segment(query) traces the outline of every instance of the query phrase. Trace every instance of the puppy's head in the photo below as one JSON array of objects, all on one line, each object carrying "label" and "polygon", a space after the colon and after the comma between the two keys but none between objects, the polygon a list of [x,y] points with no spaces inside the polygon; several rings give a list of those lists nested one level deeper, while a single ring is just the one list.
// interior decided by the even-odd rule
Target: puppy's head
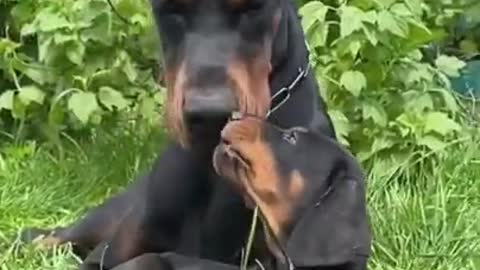
[{"label": "puppy's head", "polygon": [[[303,128],[281,129],[255,117],[238,116],[227,124],[221,134],[221,141],[215,150],[213,163],[217,173],[231,181],[245,199],[247,206],[258,205],[264,221],[268,225],[267,242],[274,256],[281,257],[280,248],[284,248],[296,266],[312,266],[341,264],[351,262],[355,255],[368,255],[370,241],[366,213],[365,198],[362,174],[354,159],[335,142],[325,136]],[[279,247],[271,241],[275,237],[283,247]]]}]

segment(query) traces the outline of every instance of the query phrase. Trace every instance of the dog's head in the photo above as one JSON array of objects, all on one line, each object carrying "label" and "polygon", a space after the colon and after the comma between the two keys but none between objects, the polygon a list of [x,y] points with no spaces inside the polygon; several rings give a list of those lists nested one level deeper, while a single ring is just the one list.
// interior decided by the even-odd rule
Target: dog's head
[{"label": "dog's head", "polygon": [[270,93],[268,81],[271,68],[272,41],[281,18],[280,0],[151,0],[154,15],[158,28],[165,58],[167,92],[167,121],[169,128],[180,142],[187,146],[189,139],[188,135],[195,123],[201,123],[206,120],[210,122],[214,119],[225,121],[234,109],[258,115],[265,115],[270,105]]},{"label": "dog's head", "polygon": [[213,160],[216,171],[230,180],[238,189],[248,203],[257,205],[262,213],[264,223],[268,224],[271,235],[267,235],[267,242],[273,254],[281,259],[280,249],[271,243],[271,239],[277,238],[296,266],[312,266],[341,264],[350,262],[354,255],[368,255],[370,242],[365,201],[365,191],[362,173],[354,158],[333,141],[325,136],[302,128],[280,129],[256,117],[241,117],[228,123],[222,131],[222,142],[216,147]]}]

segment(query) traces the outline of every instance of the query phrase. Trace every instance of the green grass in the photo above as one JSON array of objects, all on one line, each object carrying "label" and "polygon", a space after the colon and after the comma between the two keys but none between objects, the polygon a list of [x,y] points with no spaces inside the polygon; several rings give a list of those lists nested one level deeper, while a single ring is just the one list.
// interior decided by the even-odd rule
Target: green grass
[{"label": "green grass", "polygon": [[[161,135],[155,134],[147,137],[123,132],[115,135],[100,134],[91,139],[96,143],[85,142],[73,147],[68,147],[63,160],[58,160],[51,150],[31,145],[4,147],[0,155],[0,270],[36,269],[74,269],[77,261],[68,247],[51,250],[41,250],[19,243],[18,236],[20,229],[26,226],[51,226],[69,223],[83,214],[86,209],[101,202],[103,198],[120,190],[137,175],[148,168],[163,139]],[[448,158],[430,174],[422,174],[415,179],[407,179],[410,186],[401,181],[371,176],[368,180],[370,216],[374,232],[374,253],[370,263],[370,269],[383,270],[419,269],[480,269],[480,144],[474,143],[467,147],[450,151]]]}]

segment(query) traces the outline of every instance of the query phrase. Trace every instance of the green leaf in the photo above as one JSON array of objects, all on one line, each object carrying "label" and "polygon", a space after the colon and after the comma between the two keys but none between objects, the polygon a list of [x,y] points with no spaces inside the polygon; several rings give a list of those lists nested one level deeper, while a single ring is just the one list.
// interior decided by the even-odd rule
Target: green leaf
[{"label": "green leaf", "polygon": [[155,101],[152,97],[145,96],[140,102],[139,107],[139,111],[143,118],[148,120],[149,121],[154,121],[159,115],[157,111],[157,105]]},{"label": "green leaf", "polygon": [[391,138],[385,137],[380,137],[375,139],[372,145],[371,150],[372,153],[376,153],[383,150],[390,148],[395,145],[395,143]]},{"label": "green leaf", "polygon": [[413,16],[413,14],[411,10],[405,4],[401,3],[395,3],[390,9],[390,10],[392,13],[397,15],[400,16],[408,17]]},{"label": "green leaf", "polygon": [[453,77],[457,77],[460,76],[459,71],[466,66],[466,63],[453,56],[440,55],[435,61],[435,65],[444,73],[449,76]]},{"label": "green leaf", "polygon": [[426,64],[416,64],[408,70],[408,74],[405,80],[406,85],[409,86],[415,83],[418,83],[424,81],[429,82],[433,81],[433,75]]},{"label": "green leaf", "polygon": [[160,105],[161,105],[165,104],[166,100],[166,91],[168,90],[164,89],[160,89],[162,90],[158,92],[153,96],[155,97],[153,97],[156,102]]},{"label": "green leaf", "polygon": [[307,33],[309,40],[309,45],[313,48],[321,47],[326,45],[327,38],[329,31],[329,26],[328,24],[324,24],[322,25],[318,25],[312,29]]},{"label": "green leaf", "polygon": [[31,23],[23,25],[20,31],[20,35],[23,37],[34,34],[36,31],[37,30],[34,23]]},{"label": "green leaf", "polygon": [[371,10],[367,12],[362,16],[362,20],[365,22],[367,22],[373,24],[377,21],[377,12],[375,10]]},{"label": "green leaf", "polygon": [[367,83],[366,78],[363,73],[362,73],[358,71],[354,71],[350,70],[343,73],[340,79],[340,84],[347,90],[355,96],[359,96],[361,92],[362,89],[366,88]]},{"label": "green leaf", "polygon": [[120,92],[110,87],[104,87],[100,88],[98,96],[100,101],[108,110],[112,111],[115,106],[118,110],[122,110],[128,106],[128,102],[123,96]]},{"label": "green leaf", "polygon": [[47,70],[41,67],[29,65],[25,67],[22,71],[22,73],[38,84],[42,85],[49,81],[50,81],[51,77]]},{"label": "green leaf", "polygon": [[38,57],[40,62],[42,62],[46,60],[53,49],[52,47],[54,47],[53,41],[53,37],[48,37],[48,38],[43,40],[39,40],[38,53]]},{"label": "green leaf", "polygon": [[386,127],[387,126],[388,118],[387,114],[382,106],[376,102],[371,101],[367,101],[362,104],[363,119],[371,119],[378,125],[382,127]]},{"label": "green leaf", "polygon": [[373,29],[371,31],[370,28],[364,25],[362,26],[363,32],[364,32],[367,39],[373,46],[376,46],[378,44],[378,40],[376,36],[376,34]]},{"label": "green leaf", "polygon": [[402,28],[401,26],[394,16],[390,12],[386,10],[382,10],[378,15],[378,22],[379,30],[382,31],[388,31],[400,37],[405,38],[407,37],[407,30]]},{"label": "green leaf", "polygon": [[0,55],[4,55],[2,54],[13,52],[22,45],[6,38],[0,38]]},{"label": "green leaf", "polygon": [[80,65],[83,63],[83,59],[85,52],[86,48],[85,47],[82,43],[78,41],[73,41],[75,42],[70,42],[66,50],[66,53],[68,58],[71,62],[75,64]]},{"label": "green leaf", "polygon": [[343,38],[349,35],[358,30],[362,29],[363,23],[365,19],[365,15],[363,11],[354,6],[345,6],[345,5],[340,8],[341,19],[340,17],[341,22],[340,23],[341,37]]},{"label": "green leaf", "polygon": [[68,42],[72,42],[76,40],[76,36],[72,34],[65,34],[58,32],[57,31],[54,35],[54,42],[57,44],[63,44]]},{"label": "green leaf", "polygon": [[375,138],[371,146],[368,147],[364,150],[359,152],[358,154],[358,158],[362,161],[368,160],[369,159],[374,155],[383,150],[388,149],[395,145],[395,141],[387,137],[383,136]]},{"label": "green leaf", "polygon": [[148,18],[146,16],[137,13],[130,18],[132,23],[134,24],[138,24],[139,26],[143,28],[147,26],[149,22]]},{"label": "green leaf", "polygon": [[362,46],[362,43],[359,41],[354,41],[350,43],[349,48],[351,54],[353,58],[356,58]]},{"label": "green leaf", "polygon": [[462,53],[466,55],[471,57],[476,55],[476,54],[480,53],[480,51],[479,47],[475,41],[471,39],[465,39],[460,42],[459,47]]},{"label": "green leaf", "polygon": [[397,1],[399,0],[373,0],[375,3],[379,5],[382,9],[386,9],[391,6]]},{"label": "green leaf", "polygon": [[81,92],[77,93],[74,93],[70,98],[68,102],[68,107],[83,124],[86,124],[93,112],[99,108],[96,98],[94,94],[89,92]]},{"label": "green leaf", "polygon": [[29,1],[17,1],[11,11],[11,16],[19,23],[23,23],[29,21],[30,21],[34,18],[35,14],[35,5],[34,5]]},{"label": "green leaf", "polygon": [[325,17],[328,10],[328,9],[322,2],[318,1],[311,1],[306,4],[299,9],[299,13],[302,18],[302,26],[305,31],[308,31],[315,23],[316,22],[323,22],[325,21]]},{"label": "green leaf", "polygon": [[34,102],[38,104],[43,104],[45,97],[45,93],[37,87],[33,85],[29,86],[26,86],[21,88],[19,91],[18,97],[19,97],[22,103],[28,106],[30,103]]},{"label": "green leaf", "polygon": [[101,43],[107,46],[112,46],[114,37],[111,30],[111,17],[106,14],[103,14],[95,20],[95,24],[93,26],[83,30],[80,34],[80,39],[84,42],[93,41]]},{"label": "green leaf", "polygon": [[77,20],[75,21],[81,22],[81,27],[85,28],[92,27],[93,23],[98,23],[98,17],[105,14],[109,11],[109,7],[106,1],[99,1],[96,0],[92,1],[75,1],[72,8],[76,14]]},{"label": "green leaf", "polygon": [[50,127],[54,127],[55,126],[60,125],[64,122],[65,118],[65,113],[64,109],[66,108],[59,106],[55,106],[51,107],[48,113],[48,123]]},{"label": "green leaf", "polygon": [[348,118],[341,111],[337,110],[329,110],[328,114],[330,115],[336,134],[339,139],[340,142],[344,145],[350,145],[347,139],[348,136],[351,130],[351,127]]},{"label": "green leaf", "polygon": [[138,76],[137,70],[134,67],[129,57],[124,63],[124,64],[122,68],[123,73],[126,75],[130,82],[134,82],[135,80]]},{"label": "green leaf", "polygon": [[63,28],[72,28],[72,24],[67,21],[65,17],[61,16],[60,13],[53,13],[52,11],[45,9],[38,14],[36,20],[38,23],[38,28],[40,31],[47,32]]},{"label": "green leaf", "polygon": [[12,110],[13,107],[14,97],[15,92],[12,90],[7,90],[0,95],[0,111],[3,109]]},{"label": "green leaf", "polygon": [[421,16],[423,11],[422,4],[423,6],[423,0],[406,0],[405,2],[408,6],[410,10],[418,16]]},{"label": "green leaf", "polygon": [[420,145],[421,145],[425,146],[434,151],[438,151],[443,149],[448,145],[437,138],[431,135],[427,135],[427,136],[420,138],[417,143]]},{"label": "green leaf", "polygon": [[428,132],[433,131],[439,134],[444,136],[454,131],[458,131],[461,130],[461,126],[456,122],[450,118],[449,118],[447,114],[440,112],[431,112],[426,116],[425,123],[425,131]]},{"label": "green leaf", "polygon": [[404,107],[406,111],[413,112],[423,113],[426,109],[433,109],[434,105],[433,100],[430,94],[428,93],[420,93],[417,91],[412,90],[404,93],[402,95],[405,100],[405,104]]},{"label": "green leaf", "polygon": [[93,125],[97,125],[101,124],[102,120],[102,115],[98,113],[93,113],[91,117],[90,118],[90,123],[95,124]]},{"label": "green leaf", "polygon": [[447,109],[454,113],[459,111],[459,106],[456,99],[450,91],[446,89],[440,89],[439,91],[443,98],[445,105]]},{"label": "green leaf", "polygon": [[15,96],[13,99],[13,104],[11,112],[13,117],[17,119],[25,119],[26,115],[27,107],[18,97],[19,96]]},{"label": "green leaf", "polygon": [[408,109],[411,109],[413,111],[417,111],[421,112],[427,109],[433,109],[434,106],[433,101],[431,97],[427,92],[419,97],[413,100],[412,101],[409,105],[412,106]]},{"label": "green leaf", "polygon": [[398,116],[396,120],[401,126],[405,127],[405,129],[401,129],[400,132],[403,138],[404,137],[405,137],[413,132],[414,132],[418,131],[421,127],[423,123],[423,122],[420,118],[419,120],[419,115],[410,111],[406,111],[399,116]]},{"label": "green leaf", "polygon": [[118,54],[118,58],[116,60],[114,64],[114,66],[119,68],[122,72],[125,76],[126,75],[128,80],[133,83],[138,76],[137,70],[133,66],[131,57],[129,55],[126,51],[123,51]]},{"label": "green leaf", "polygon": [[416,49],[408,53],[408,57],[418,62],[422,60],[423,56],[422,52],[418,49]]}]

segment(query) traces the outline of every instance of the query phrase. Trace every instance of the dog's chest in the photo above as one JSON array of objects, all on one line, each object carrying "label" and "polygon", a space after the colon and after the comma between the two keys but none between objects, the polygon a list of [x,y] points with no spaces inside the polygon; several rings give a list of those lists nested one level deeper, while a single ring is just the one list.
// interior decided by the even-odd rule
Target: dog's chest
[{"label": "dog's chest", "polygon": [[245,243],[251,223],[252,212],[245,207],[243,200],[231,187],[226,180],[217,177],[211,181],[212,187],[209,200],[195,208],[185,221],[183,226],[181,239],[177,249],[180,253],[188,255],[198,256],[203,258],[212,259],[228,263],[236,263],[241,250]]}]

